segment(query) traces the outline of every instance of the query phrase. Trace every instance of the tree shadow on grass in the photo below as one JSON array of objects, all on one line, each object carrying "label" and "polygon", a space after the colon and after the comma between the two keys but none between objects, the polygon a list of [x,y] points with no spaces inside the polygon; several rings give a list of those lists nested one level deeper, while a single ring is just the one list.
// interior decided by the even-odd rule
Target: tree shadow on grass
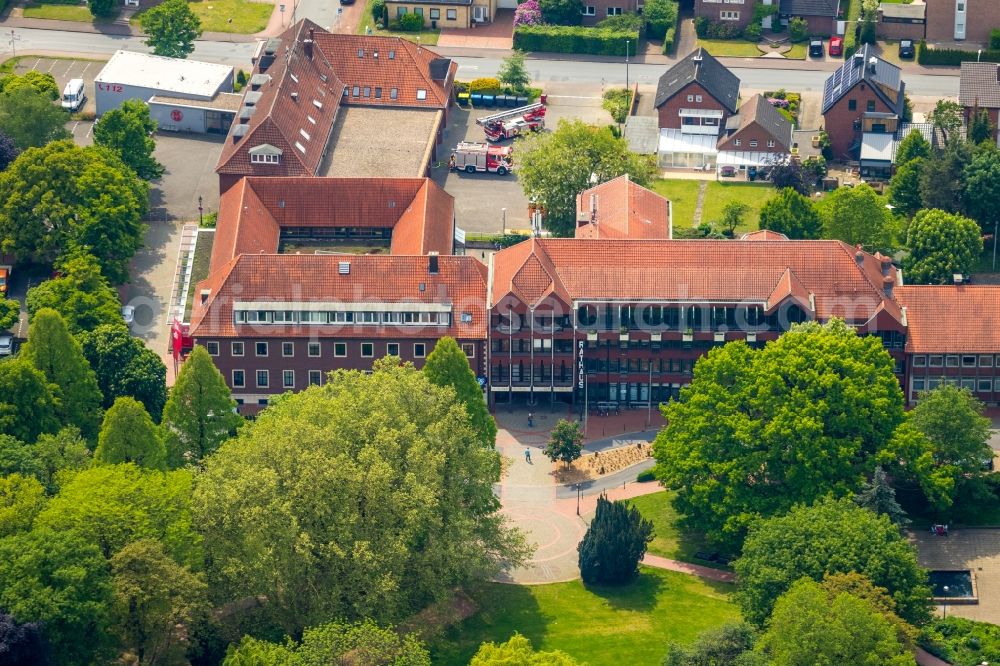
[{"label": "tree shadow on grass", "polygon": [[663,578],[646,570],[640,570],[639,574],[632,582],[619,586],[588,584],[583,585],[586,590],[602,598],[612,607],[617,610],[629,610],[643,612],[649,611],[656,607],[664,582]]}]

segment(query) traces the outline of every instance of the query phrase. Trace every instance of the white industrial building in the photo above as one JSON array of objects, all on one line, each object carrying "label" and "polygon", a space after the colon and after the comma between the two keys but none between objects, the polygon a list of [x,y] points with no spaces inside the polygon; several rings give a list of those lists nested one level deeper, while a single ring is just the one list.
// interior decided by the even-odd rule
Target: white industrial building
[{"label": "white industrial building", "polygon": [[234,92],[234,68],[229,66],[120,50],[114,54],[95,79],[95,92],[96,112],[98,116],[116,108],[125,100],[138,99],[149,104],[151,115],[161,130],[227,134],[240,104],[242,97]]}]

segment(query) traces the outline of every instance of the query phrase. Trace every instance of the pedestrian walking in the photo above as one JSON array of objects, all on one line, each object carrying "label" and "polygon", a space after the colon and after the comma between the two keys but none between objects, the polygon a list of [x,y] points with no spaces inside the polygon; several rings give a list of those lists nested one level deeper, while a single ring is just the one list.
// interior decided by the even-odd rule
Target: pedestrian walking
[{"label": "pedestrian walking", "polygon": [[526,448],[524,452],[526,462],[530,464],[531,464],[531,452],[529,448]]},{"label": "pedestrian walking", "polygon": [[529,411],[527,416],[528,424],[528,428],[533,427],[533,413]]}]

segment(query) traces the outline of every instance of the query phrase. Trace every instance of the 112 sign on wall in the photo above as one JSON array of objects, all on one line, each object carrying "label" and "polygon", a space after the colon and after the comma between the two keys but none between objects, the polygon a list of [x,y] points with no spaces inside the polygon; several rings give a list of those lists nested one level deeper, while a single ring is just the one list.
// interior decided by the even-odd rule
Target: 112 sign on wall
[{"label": "112 sign on wall", "polygon": [[100,91],[105,91],[110,92],[119,93],[123,92],[123,86],[119,84],[97,83],[97,89]]}]

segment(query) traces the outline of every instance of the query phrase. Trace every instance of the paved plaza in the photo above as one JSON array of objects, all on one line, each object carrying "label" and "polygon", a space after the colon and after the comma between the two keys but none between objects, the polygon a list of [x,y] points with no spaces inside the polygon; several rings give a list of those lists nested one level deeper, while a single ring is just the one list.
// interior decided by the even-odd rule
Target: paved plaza
[{"label": "paved plaza", "polygon": [[[935,536],[923,530],[910,533],[910,541],[917,547],[919,562],[923,567],[933,570],[952,570],[969,569],[974,573],[978,590],[979,604],[948,604],[947,613],[970,619],[1000,624],[1000,529],[955,529],[946,537]],[[938,612],[944,612],[943,608],[938,605]]]}]

